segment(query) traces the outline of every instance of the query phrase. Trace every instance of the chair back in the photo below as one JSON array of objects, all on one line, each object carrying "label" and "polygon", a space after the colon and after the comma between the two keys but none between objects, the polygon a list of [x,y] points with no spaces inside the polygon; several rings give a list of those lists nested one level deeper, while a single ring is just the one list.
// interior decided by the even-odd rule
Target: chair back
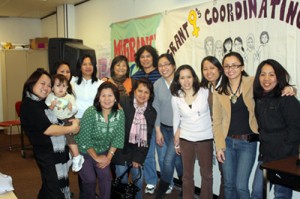
[{"label": "chair back", "polygon": [[15,104],[15,110],[17,114],[18,117],[20,117],[20,110],[22,101],[17,101]]}]

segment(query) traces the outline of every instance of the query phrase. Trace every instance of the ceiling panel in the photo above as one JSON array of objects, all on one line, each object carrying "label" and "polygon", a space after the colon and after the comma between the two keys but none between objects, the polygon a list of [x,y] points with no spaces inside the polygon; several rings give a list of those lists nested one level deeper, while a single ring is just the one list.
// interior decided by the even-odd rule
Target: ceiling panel
[{"label": "ceiling panel", "polygon": [[33,18],[42,18],[54,12],[56,12],[56,8],[61,5],[66,4],[70,4],[75,5],[84,2],[88,1],[86,0],[0,0],[0,17],[12,17]]}]

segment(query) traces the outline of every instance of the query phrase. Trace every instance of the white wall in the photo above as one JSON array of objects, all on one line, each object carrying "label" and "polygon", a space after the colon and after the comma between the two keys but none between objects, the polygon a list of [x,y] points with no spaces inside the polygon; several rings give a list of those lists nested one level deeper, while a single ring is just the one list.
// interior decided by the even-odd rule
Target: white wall
[{"label": "white wall", "polygon": [[9,17],[7,18],[0,18],[0,25],[1,29],[0,34],[0,41],[3,42],[9,42],[16,43],[29,44],[29,39],[31,39],[37,37],[41,37],[41,21],[40,19],[18,18]]},{"label": "white wall", "polygon": [[49,37],[49,38],[53,37],[57,37],[58,32],[57,30],[57,26],[56,19],[57,15],[56,14],[52,14],[54,15],[48,16],[48,17],[41,20],[41,23],[42,27],[41,25],[42,36],[45,37]]}]

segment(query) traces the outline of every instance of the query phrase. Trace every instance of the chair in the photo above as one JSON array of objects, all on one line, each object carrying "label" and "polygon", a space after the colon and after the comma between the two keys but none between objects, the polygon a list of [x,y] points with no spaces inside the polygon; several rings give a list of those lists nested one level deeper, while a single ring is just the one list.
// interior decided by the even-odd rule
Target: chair
[{"label": "chair", "polygon": [[13,150],[12,141],[12,129],[15,125],[18,129],[18,130],[20,134],[20,126],[21,124],[19,116],[20,118],[20,111],[21,101],[17,101],[15,104],[15,108],[17,115],[18,116],[16,120],[12,120],[0,122],[0,127],[7,128],[9,128],[9,150],[11,151]]}]

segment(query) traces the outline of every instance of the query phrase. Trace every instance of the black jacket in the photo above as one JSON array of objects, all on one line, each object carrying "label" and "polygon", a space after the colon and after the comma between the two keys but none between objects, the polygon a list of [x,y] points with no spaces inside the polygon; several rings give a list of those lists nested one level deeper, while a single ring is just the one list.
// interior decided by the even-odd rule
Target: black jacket
[{"label": "black jacket", "polygon": [[129,164],[134,161],[140,164],[143,164],[147,154],[150,144],[150,142],[152,135],[155,123],[156,117],[156,110],[153,108],[151,103],[148,103],[147,109],[145,110],[144,114],[147,124],[147,137],[148,147],[140,147],[136,144],[129,143],[129,136],[131,127],[134,117],[135,113],[135,109],[133,105],[133,97],[123,96],[122,95],[120,102],[125,114],[125,139],[124,148],[122,149],[117,149],[117,150],[112,160],[112,162],[116,164],[117,165],[122,165]]},{"label": "black jacket", "polygon": [[296,98],[291,96],[277,97],[267,96],[260,99],[256,100],[255,114],[256,116],[259,128],[260,150],[260,157],[263,162],[267,162],[280,159],[285,158],[292,156],[298,155],[298,149],[300,142],[300,105]]}]

